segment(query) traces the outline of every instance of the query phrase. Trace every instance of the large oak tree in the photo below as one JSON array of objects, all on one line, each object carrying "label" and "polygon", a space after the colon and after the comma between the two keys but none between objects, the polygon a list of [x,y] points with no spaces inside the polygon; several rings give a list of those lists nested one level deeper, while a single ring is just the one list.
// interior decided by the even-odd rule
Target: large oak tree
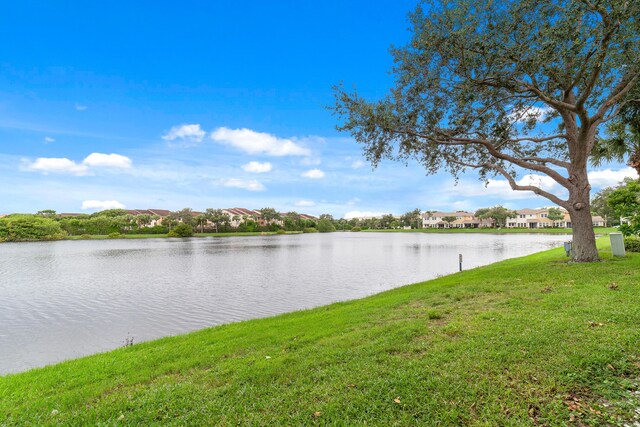
[{"label": "large oak tree", "polygon": [[[354,138],[365,146],[365,154],[375,167],[383,158],[400,159],[417,158],[430,174],[444,169],[456,176],[470,169],[476,169],[483,180],[498,175],[507,180],[513,190],[531,191],[567,209],[573,222],[574,261],[594,261],[598,258],[591,218],[587,166],[600,129],[628,104],[640,75],[640,2],[632,0],[518,0],[514,1],[445,0],[425,2],[411,15],[412,39],[406,47],[393,48],[395,85],[384,99],[372,101],[364,99],[356,93],[337,86],[335,110],[341,121],[338,129],[350,132]],[[520,179],[528,174],[549,176],[565,190],[557,193]]]}]

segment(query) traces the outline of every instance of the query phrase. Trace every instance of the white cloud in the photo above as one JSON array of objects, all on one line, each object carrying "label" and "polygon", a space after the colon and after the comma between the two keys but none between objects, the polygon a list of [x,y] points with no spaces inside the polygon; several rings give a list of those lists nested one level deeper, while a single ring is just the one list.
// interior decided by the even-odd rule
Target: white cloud
[{"label": "white cloud", "polygon": [[589,181],[592,186],[597,187],[603,187],[614,186],[625,179],[623,178],[630,177],[635,179],[639,178],[637,172],[632,167],[628,167],[618,170],[605,169],[603,170],[595,170],[588,173]]},{"label": "white cloud", "polygon": [[115,154],[92,153],[83,160],[83,164],[89,166],[93,167],[116,168],[129,168],[133,165],[131,159],[123,155]]},{"label": "white cloud", "polygon": [[82,206],[81,209],[86,210],[96,210],[117,209],[124,209],[125,205],[115,200],[107,200],[103,201],[97,200],[87,200],[82,202]]},{"label": "white cloud", "polygon": [[[480,188],[482,183],[477,183],[473,184],[470,182],[461,183],[457,190],[459,194],[467,197],[482,196],[496,196],[506,200],[526,199],[534,196],[533,193],[526,191],[513,191],[507,181],[502,179],[494,179],[490,181],[486,188]],[[627,177],[638,178],[636,171],[632,168],[629,167],[618,170],[607,169],[603,170],[593,170],[588,173],[589,181],[592,186],[598,188],[610,186],[614,186]],[[533,185],[557,195],[562,198],[567,197],[567,191],[550,177],[545,175],[531,174],[527,174],[516,182],[520,185]]]},{"label": "white cloud", "polygon": [[538,121],[544,120],[546,115],[554,111],[553,108],[546,106],[541,107],[534,106],[521,110],[514,110],[511,114],[511,119],[516,121],[523,122],[529,120],[530,118],[534,118]]},{"label": "white cloud", "polygon": [[222,186],[228,187],[244,189],[250,191],[264,191],[265,189],[263,184],[256,180],[243,180],[235,178],[231,178],[229,179],[223,180],[220,182]]},{"label": "white cloud", "polygon": [[161,136],[164,141],[175,142],[182,146],[192,146],[202,142],[206,134],[199,124],[181,124],[183,125],[173,126],[165,135]]},{"label": "white cloud", "polygon": [[362,201],[360,199],[356,197],[351,199],[345,203],[349,206],[353,206]]},{"label": "white cloud", "polygon": [[88,107],[85,105],[76,103],[75,105],[75,109],[78,111],[83,111],[87,110]]},{"label": "white cloud", "polygon": [[244,165],[242,165],[242,169],[248,172],[255,173],[264,173],[272,171],[272,167],[271,163],[267,162],[261,163],[256,161],[252,161]]},{"label": "white cloud", "polygon": [[345,212],[344,218],[346,219],[361,218],[374,218],[381,217],[384,215],[389,214],[387,213],[368,211],[351,211],[346,213]]},{"label": "white cloud", "polygon": [[351,166],[353,169],[357,169],[361,168],[365,166],[365,163],[361,160],[355,160],[351,165]]},{"label": "white cloud", "polygon": [[45,143],[48,143],[55,142],[55,139],[51,137],[49,137],[48,136],[44,138]]},{"label": "white cloud", "polygon": [[316,203],[314,201],[306,200],[300,200],[296,202],[295,201],[295,206],[302,207],[311,207],[316,206]]},{"label": "white cloud", "polygon": [[67,158],[38,158],[32,162],[26,159],[23,159],[21,169],[27,171],[40,172],[44,174],[53,173],[70,174],[80,176],[89,174],[89,169],[86,165],[77,163]]},{"label": "white cloud", "polygon": [[123,155],[115,154],[92,153],[88,156],[80,163],[74,161],[67,158],[37,158],[34,162],[23,158],[21,168],[23,171],[39,172],[45,174],[52,173],[69,174],[78,176],[91,175],[91,168],[123,169],[130,168],[132,164],[131,159]]},{"label": "white cloud", "polygon": [[230,129],[225,127],[221,127],[212,132],[210,136],[212,140],[235,147],[249,154],[264,154],[272,156],[308,156],[311,154],[310,150],[299,145],[291,139],[280,138],[267,133],[256,132],[247,128],[239,129]]},{"label": "white cloud", "polygon": [[322,160],[318,157],[305,157],[300,160],[300,164],[304,166],[316,166],[321,164]]},{"label": "white cloud", "polygon": [[311,169],[301,174],[301,176],[306,178],[313,179],[319,179],[324,178],[325,174],[322,170],[318,169]]}]

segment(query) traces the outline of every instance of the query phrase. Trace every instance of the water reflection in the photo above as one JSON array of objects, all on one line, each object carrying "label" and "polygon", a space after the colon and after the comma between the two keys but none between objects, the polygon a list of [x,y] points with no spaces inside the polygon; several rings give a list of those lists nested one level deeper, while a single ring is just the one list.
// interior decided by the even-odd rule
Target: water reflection
[{"label": "water reflection", "polygon": [[0,373],[12,372],[121,346],[126,337],[133,336],[136,342],[189,331],[217,324],[281,313],[364,296],[409,283],[416,282],[458,271],[458,253],[463,253],[465,269],[510,257],[519,256],[562,244],[567,236],[524,235],[396,234],[334,233],[329,235],[316,234],[222,238],[75,241],[0,245]]}]

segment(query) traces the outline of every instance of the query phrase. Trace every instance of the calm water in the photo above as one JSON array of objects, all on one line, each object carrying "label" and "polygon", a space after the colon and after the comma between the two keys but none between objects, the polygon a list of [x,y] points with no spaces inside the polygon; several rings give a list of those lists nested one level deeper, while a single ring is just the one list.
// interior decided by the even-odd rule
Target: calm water
[{"label": "calm water", "polygon": [[251,237],[131,240],[73,241],[0,244],[0,374],[19,371],[122,346],[128,337],[137,342],[239,320],[266,316],[360,297],[457,271],[459,253],[463,253],[465,269],[535,252],[563,244],[568,236],[526,235],[375,233],[334,233]]}]

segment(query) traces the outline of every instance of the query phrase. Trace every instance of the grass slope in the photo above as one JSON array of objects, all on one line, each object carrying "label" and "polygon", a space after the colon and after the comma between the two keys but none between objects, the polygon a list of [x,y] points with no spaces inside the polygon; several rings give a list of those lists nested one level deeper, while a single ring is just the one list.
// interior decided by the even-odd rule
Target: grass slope
[{"label": "grass slope", "polygon": [[20,374],[0,377],[0,425],[155,425],[334,425],[357,424],[390,425],[600,425],[633,420],[633,410],[640,405],[630,396],[640,374],[640,254],[632,254],[625,260],[612,260],[604,246],[602,263],[568,264],[561,250],[554,250],[396,289],[372,297],[264,319],[231,324],[180,336],[153,341]]}]

